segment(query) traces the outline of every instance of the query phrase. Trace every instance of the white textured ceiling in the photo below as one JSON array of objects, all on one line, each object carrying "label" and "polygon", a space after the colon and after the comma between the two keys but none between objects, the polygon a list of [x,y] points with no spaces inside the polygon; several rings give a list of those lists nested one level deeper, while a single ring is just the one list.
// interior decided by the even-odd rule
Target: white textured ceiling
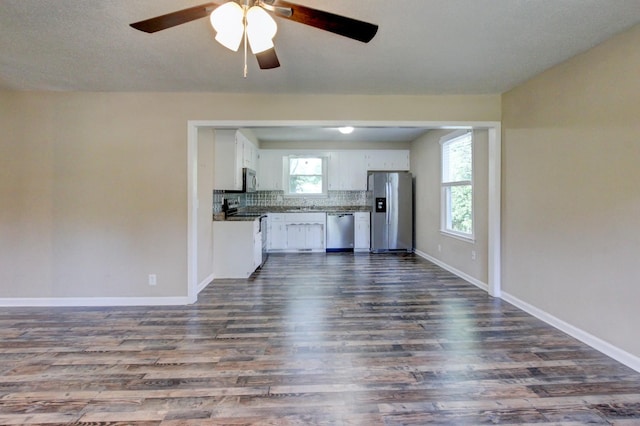
[{"label": "white textured ceiling", "polygon": [[296,0],[300,4],[379,24],[380,30],[368,45],[290,21],[277,19],[279,28],[275,41],[282,68],[259,71],[254,58],[250,57],[248,78],[242,78],[242,54],[230,52],[216,43],[207,18],[153,34],[142,33],[129,27],[129,23],[200,4],[204,0],[0,0],[0,90],[123,91],[181,91],[214,92],[406,94],[472,94],[501,93],[554,65],[567,59],[640,22],[640,0]]}]

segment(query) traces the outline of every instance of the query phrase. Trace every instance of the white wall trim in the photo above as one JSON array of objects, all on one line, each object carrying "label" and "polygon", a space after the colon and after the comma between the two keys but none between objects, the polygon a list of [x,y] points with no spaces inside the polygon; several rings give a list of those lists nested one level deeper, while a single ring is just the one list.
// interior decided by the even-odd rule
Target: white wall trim
[{"label": "white wall trim", "polygon": [[640,373],[640,358],[625,351],[599,338],[552,315],[506,292],[502,292],[502,299],[550,325],[562,331],[606,355]]},{"label": "white wall trim", "polygon": [[198,284],[198,294],[213,281],[215,277],[213,273],[212,273]]},{"label": "white wall trim", "polygon": [[189,303],[188,297],[70,297],[68,298],[0,298],[0,307],[105,307],[128,306],[156,306],[185,305]]},{"label": "white wall trim", "polygon": [[489,287],[488,291],[491,296],[501,298],[501,159],[502,155],[501,144],[501,124],[496,122],[495,126],[488,129],[488,203],[488,281]]},{"label": "white wall trim", "polygon": [[187,127],[187,232],[187,303],[195,303],[199,292],[198,285],[198,203],[198,129],[192,122],[188,122]]},{"label": "white wall trim", "polygon": [[455,275],[485,291],[488,292],[489,288],[488,284],[485,283],[455,268],[431,256],[426,253],[419,250],[415,250],[414,253],[423,258],[454,274]]}]

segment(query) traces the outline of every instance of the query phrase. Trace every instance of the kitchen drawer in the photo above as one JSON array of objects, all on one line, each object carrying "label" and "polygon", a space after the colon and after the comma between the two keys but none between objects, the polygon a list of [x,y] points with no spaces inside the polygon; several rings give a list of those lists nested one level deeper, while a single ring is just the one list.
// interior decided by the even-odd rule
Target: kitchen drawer
[{"label": "kitchen drawer", "polygon": [[285,219],[286,223],[307,224],[317,223],[320,224],[326,224],[326,213],[322,212],[314,212],[308,213],[304,213],[285,213]]},{"label": "kitchen drawer", "polygon": [[284,220],[284,213],[268,213],[267,215],[270,222],[283,222]]}]

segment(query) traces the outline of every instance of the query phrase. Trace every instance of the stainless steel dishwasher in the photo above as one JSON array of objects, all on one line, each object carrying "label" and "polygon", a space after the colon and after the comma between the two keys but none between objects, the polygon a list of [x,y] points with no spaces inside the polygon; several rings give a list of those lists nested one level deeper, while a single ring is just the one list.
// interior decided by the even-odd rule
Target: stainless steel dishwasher
[{"label": "stainless steel dishwasher", "polygon": [[354,247],[354,215],[351,213],[327,213],[327,238],[326,251],[330,252],[343,251],[352,251]]}]

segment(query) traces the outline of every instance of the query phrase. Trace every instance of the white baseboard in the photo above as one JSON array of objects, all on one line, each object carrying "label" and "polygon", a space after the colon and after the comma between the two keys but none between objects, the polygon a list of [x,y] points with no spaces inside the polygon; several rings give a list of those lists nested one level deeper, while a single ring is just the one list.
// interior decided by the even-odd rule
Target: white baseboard
[{"label": "white baseboard", "polygon": [[197,292],[198,294],[208,285],[214,280],[214,274],[212,273],[207,277],[200,283],[198,285]]},{"label": "white baseboard", "polygon": [[[640,372],[640,358],[617,347],[546,312],[515,297],[503,291],[501,298],[533,316],[558,329],[606,355],[636,371]],[[474,278],[419,250],[414,250],[417,255],[433,263],[488,292],[488,285]]]},{"label": "white baseboard", "polygon": [[601,339],[558,318],[503,291],[502,294],[502,299],[512,304],[522,310],[584,343],[604,354],[629,367],[640,373],[640,358],[625,351]]},{"label": "white baseboard", "polygon": [[86,307],[131,306],[158,306],[181,305],[188,305],[189,301],[188,297],[81,297],[70,297],[68,298],[0,298],[0,307]]},{"label": "white baseboard", "polygon": [[415,250],[414,253],[423,258],[435,264],[459,277],[485,291],[488,292],[488,284],[485,283],[455,268],[431,256],[426,253],[419,250]]}]

